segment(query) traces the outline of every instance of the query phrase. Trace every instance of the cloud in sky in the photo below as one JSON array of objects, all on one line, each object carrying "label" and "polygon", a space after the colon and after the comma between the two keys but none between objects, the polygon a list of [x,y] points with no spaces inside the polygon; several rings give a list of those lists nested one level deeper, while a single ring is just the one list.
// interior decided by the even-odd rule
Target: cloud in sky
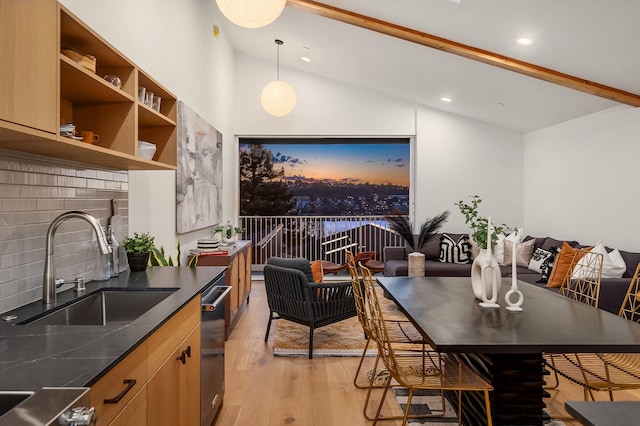
[{"label": "cloud in sky", "polygon": [[272,156],[272,163],[277,164],[287,164],[293,167],[299,165],[306,164],[306,161],[299,158],[277,152],[276,154]]},{"label": "cloud in sky", "polygon": [[399,168],[407,167],[407,163],[405,159],[399,158],[395,159],[387,159],[387,164],[392,165],[394,165]]}]

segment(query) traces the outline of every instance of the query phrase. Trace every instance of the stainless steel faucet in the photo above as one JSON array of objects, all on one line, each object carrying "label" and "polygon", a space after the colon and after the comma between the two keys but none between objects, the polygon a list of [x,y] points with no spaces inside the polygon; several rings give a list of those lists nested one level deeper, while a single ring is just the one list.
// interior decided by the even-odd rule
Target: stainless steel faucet
[{"label": "stainless steel faucet", "polygon": [[57,229],[64,220],[73,218],[82,219],[89,223],[92,227],[96,234],[99,249],[102,254],[107,254],[112,253],[103,230],[98,220],[94,217],[82,211],[69,211],[60,215],[53,220],[48,229],[46,236],[46,249],[43,282],[43,304],[51,304],[56,302],[55,268],[54,265],[54,251],[53,238]]}]

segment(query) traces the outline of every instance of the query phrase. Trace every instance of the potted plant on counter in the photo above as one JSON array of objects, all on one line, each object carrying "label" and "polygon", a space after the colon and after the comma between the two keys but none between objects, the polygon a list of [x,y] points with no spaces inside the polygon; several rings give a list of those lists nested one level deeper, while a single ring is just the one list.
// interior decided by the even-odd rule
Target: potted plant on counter
[{"label": "potted plant on counter", "polygon": [[151,250],[155,247],[154,242],[155,238],[148,233],[140,233],[134,232],[133,237],[128,237],[124,239],[123,244],[127,253],[127,257],[131,271],[136,272],[145,271],[148,264]]}]

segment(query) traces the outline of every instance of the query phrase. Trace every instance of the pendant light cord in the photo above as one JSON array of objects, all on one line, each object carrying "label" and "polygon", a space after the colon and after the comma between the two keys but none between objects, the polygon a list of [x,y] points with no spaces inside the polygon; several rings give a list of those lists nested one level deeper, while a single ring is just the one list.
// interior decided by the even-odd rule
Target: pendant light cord
[{"label": "pendant light cord", "polygon": [[279,56],[280,46],[283,45],[283,41],[276,39],[275,42],[277,45],[277,81],[279,81]]}]

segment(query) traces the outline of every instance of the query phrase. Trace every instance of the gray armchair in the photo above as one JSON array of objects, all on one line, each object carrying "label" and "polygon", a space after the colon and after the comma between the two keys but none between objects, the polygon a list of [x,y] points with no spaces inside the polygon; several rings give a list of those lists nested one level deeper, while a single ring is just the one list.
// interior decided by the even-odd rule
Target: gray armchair
[{"label": "gray armchair", "polygon": [[282,318],[309,327],[309,359],[313,359],[313,333],[316,328],[335,323],[356,316],[355,303],[351,281],[343,282],[316,283],[310,282],[304,266],[309,268],[308,275],[311,272],[306,259],[294,259],[270,258],[264,268],[264,274],[265,286],[270,315],[265,336],[265,343],[268,339],[272,320]]}]

